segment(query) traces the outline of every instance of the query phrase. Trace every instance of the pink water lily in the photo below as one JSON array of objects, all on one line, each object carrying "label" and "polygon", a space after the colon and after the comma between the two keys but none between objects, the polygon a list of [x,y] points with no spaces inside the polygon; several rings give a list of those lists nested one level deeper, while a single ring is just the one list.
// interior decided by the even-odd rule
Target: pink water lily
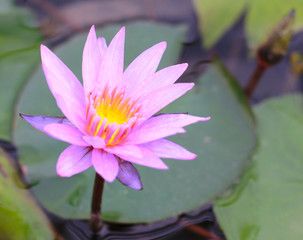
[{"label": "pink water lily", "polygon": [[182,127],[196,122],[209,120],[210,118],[197,117],[186,114],[165,114],[154,116],[161,109],[184,94],[193,87],[193,83],[174,83],[188,67],[186,63],[168,67],[156,72],[158,66],[166,46],[165,42],[158,43],[142,53],[123,71],[125,29],[124,27],[117,33],[108,46],[103,37],[97,38],[94,26],[92,26],[84,46],[82,68],[83,86],[67,66],[51,51],[45,46],[41,45],[42,66],[49,87],[58,105],[65,117],[36,116],[21,114],[22,117],[34,127],[56,139],[72,144],[64,150],[59,157],[56,169],[59,176],[68,177],[81,172],[93,166],[96,172],[108,182],[113,182],[116,178],[124,184],[137,190],[142,188],[139,175],[132,163],[158,169],[167,169],[166,164],[159,158],[169,158],[187,160],[195,159],[196,155],[176,144],[162,138],[186,131]]}]

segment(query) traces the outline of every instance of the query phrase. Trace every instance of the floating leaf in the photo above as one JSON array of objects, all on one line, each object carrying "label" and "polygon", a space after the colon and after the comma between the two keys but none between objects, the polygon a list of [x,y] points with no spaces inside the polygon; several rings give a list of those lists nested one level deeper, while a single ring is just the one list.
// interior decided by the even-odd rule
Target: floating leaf
[{"label": "floating leaf", "polygon": [[0,57],[0,86],[1,84],[0,93],[1,98],[0,105],[0,139],[11,141],[12,139],[12,130],[16,114],[15,110],[15,106],[18,98],[26,82],[29,78],[33,71],[36,67],[39,61],[39,51],[37,47],[32,47],[34,48],[25,49],[12,52],[9,53]]},{"label": "floating leaf", "polygon": [[[223,70],[221,66],[213,66],[208,71],[198,82],[194,89],[178,100],[167,107],[163,112],[188,112],[193,115],[204,116],[211,116],[212,120],[206,123],[198,123],[186,128],[187,134],[173,136],[171,140],[180,144],[194,153],[198,154],[198,158],[192,161],[165,160],[170,169],[165,171],[136,166],[140,174],[144,189],[139,192],[126,188],[117,181],[112,184],[106,182],[102,209],[103,219],[118,222],[149,222],[171,217],[183,212],[193,210],[208,202],[225,189],[240,175],[255,145],[254,125],[251,112],[242,92],[234,79]],[[20,119],[15,136],[21,159],[28,168],[29,176],[33,181],[39,179],[40,183],[33,189],[40,200],[48,209],[64,217],[88,218],[89,214],[94,175],[93,168],[69,179],[57,177],[55,171],[56,162],[59,155],[66,145],[37,131]],[[126,47],[126,65],[138,54],[148,47],[162,40],[167,40],[168,46],[160,68],[174,64],[181,48],[181,41],[184,36],[184,30],[177,27],[148,23],[135,23],[127,26]],[[39,70],[27,87],[21,99],[20,111],[29,114],[44,114],[56,116],[60,113],[48,89],[41,70]],[[81,56],[86,34],[75,38],[61,47],[57,49],[56,53],[77,75],[81,77]],[[98,31],[108,39],[117,31],[118,27],[111,27]]]},{"label": "floating leaf", "polygon": [[38,28],[32,26],[34,21],[32,15],[26,10],[12,5],[11,1],[3,0],[1,1],[0,16],[0,56],[4,54],[9,52],[23,49],[33,47],[41,42],[41,34]]},{"label": "floating leaf", "polygon": [[25,189],[20,179],[19,179],[17,170],[15,169],[13,160],[6,155],[2,149],[0,149],[0,233],[1,239],[54,239],[49,222],[44,214],[33,198],[29,190]]},{"label": "floating leaf", "polygon": [[252,239],[257,240],[270,240],[303,239],[303,233],[302,227],[303,221],[303,205],[302,200],[303,196],[302,189],[303,178],[302,174],[303,166],[303,150],[302,146],[303,140],[303,100],[302,96],[289,95],[285,97],[268,100],[255,108],[255,112],[259,129],[259,146],[241,180],[233,189],[232,193],[224,197],[217,199],[215,203],[215,211],[227,239],[234,240]]},{"label": "floating leaf", "polygon": [[226,1],[195,0],[195,4],[200,26],[200,31],[202,35],[204,45],[208,48],[214,45],[223,34],[227,31],[240,15],[242,13],[246,10],[246,16],[245,27],[248,37],[248,41],[252,47],[256,48],[264,41],[276,24],[280,22],[283,17],[292,9],[296,9],[296,16],[294,26],[294,30],[300,30],[303,26],[303,13],[302,15],[303,6],[300,1],[295,0],[285,1],[278,0],[274,1],[254,0],[246,0],[234,1],[230,0]]},{"label": "floating leaf", "polygon": [[15,105],[22,89],[25,83],[29,78],[30,75],[38,64],[39,60],[39,53],[38,46],[41,41],[41,36],[39,30],[28,26],[30,20],[32,20],[32,16],[26,11],[17,7],[12,6],[11,1],[4,0],[1,4],[0,15],[0,97],[0,138],[8,141],[12,140],[12,130],[15,114]]},{"label": "floating leaf", "polygon": [[241,0],[237,1],[231,0],[216,1],[208,0],[194,0],[195,6],[196,11],[198,15],[199,25],[200,33],[201,31],[204,46],[208,48],[215,44],[219,39],[230,27],[237,19],[240,15],[243,10],[247,0]]}]

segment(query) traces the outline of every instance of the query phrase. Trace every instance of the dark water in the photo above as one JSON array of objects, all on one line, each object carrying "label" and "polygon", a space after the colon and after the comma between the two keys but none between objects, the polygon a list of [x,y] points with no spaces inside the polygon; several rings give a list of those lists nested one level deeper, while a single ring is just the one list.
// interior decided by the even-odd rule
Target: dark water
[{"label": "dark water", "polygon": [[122,224],[115,224],[106,222],[100,232],[97,234],[92,233],[89,229],[88,225],[88,221],[82,220],[75,220],[63,219],[51,213],[47,213],[56,230],[64,239],[83,240],[97,240],[104,239],[102,240],[123,239],[139,239],[143,240],[152,239],[174,240],[189,239],[193,240],[220,239],[225,239],[223,234],[218,225],[212,209],[212,205],[208,205],[194,211],[172,218],[150,224],[136,224],[132,225]]}]

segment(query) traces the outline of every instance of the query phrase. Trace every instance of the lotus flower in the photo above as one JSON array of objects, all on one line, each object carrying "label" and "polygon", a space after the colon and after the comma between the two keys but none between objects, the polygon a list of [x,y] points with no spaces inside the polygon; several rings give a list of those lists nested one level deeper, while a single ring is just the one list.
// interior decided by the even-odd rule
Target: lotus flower
[{"label": "lotus flower", "polygon": [[116,178],[123,184],[137,190],[143,189],[138,172],[132,163],[158,169],[168,169],[167,165],[159,158],[169,158],[187,160],[195,159],[196,155],[176,144],[162,138],[179,133],[185,133],[184,126],[201,121],[205,121],[210,118],[197,117],[186,114],[165,114],[153,116],[161,109],[193,88],[193,83],[174,83],[188,67],[186,63],[171,66],[156,72],[159,63],[166,47],[166,42],[161,42],[148,49],[141,54],[123,71],[125,31],[124,27],[117,33],[108,46],[103,37],[97,38],[94,26],[92,26],[84,46],[82,68],[83,86],[69,68],[51,51],[45,46],[41,45],[42,66],[50,90],[65,117],[36,116],[21,114],[24,119],[34,127],[52,137],[72,144],[60,154],[56,168],[57,174],[62,177],[68,177],[81,172],[93,166],[96,172],[108,182],[113,182]]}]

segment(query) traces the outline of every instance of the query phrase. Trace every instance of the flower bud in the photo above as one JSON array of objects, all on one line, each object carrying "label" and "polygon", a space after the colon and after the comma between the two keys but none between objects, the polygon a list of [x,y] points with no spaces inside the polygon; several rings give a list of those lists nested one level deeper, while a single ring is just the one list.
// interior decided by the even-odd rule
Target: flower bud
[{"label": "flower bud", "polygon": [[293,72],[297,74],[302,74],[303,72],[303,54],[298,52],[292,52],[290,56],[290,62],[292,69]]},{"label": "flower bud", "polygon": [[291,40],[295,13],[295,10],[291,10],[275,27],[266,40],[259,48],[257,52],[257,57],[259,64],[264,67],[268,67],[277,64],[286,54],[290,40]]}]

